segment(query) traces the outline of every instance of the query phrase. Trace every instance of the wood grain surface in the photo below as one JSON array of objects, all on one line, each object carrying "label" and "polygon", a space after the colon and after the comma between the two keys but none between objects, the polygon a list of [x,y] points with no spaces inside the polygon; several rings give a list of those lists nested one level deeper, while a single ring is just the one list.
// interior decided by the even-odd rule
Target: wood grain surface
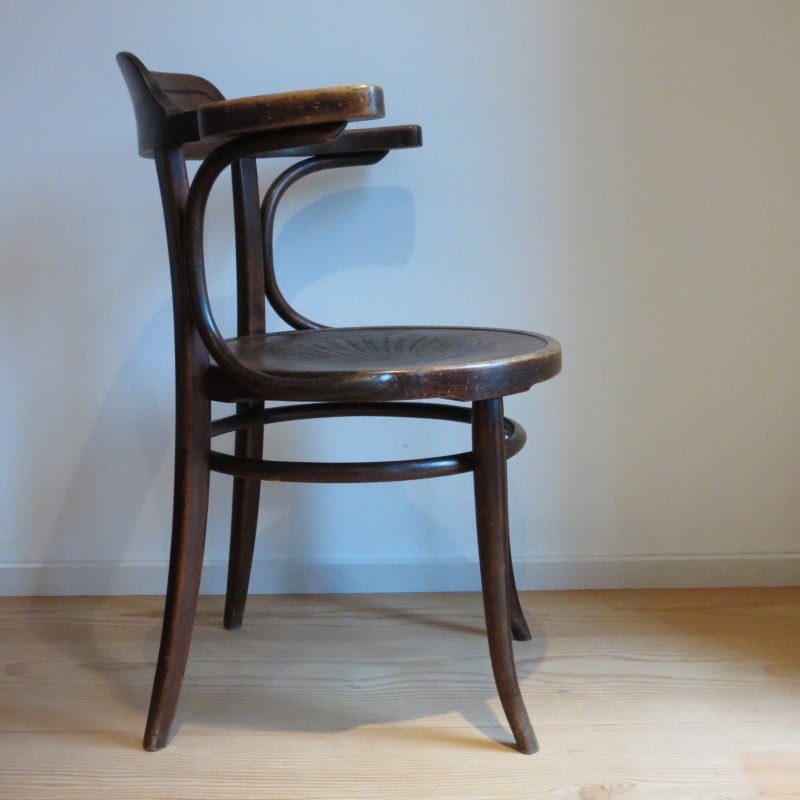
[{"label": "wood grain surface", "polygon": [[221,628],[223,597],[202,597],[180,709],[181,734],[162,752],[148,755],[139,748],[160,628],[160,598],[8,598],[0,600],[0,787],[2,800],[65,798],[525,798],[720,800],[800,797],[800,589],[523,593],[522,600],[534,640],[514,645],[524,699],[535,722],[542,751],[528,758],[515,752],[496,697],[486,647],[479,594],[252,597],[243,630],[231,632]]},{"label": "wood grain surface", "polygon": [[267,372],[281,378],[330,379],[338,375],[379,375],[392,380],[393,393],[404,399],[439,397],[460,400],[470,400],[502,396],[528,390],[532,384],[554,377],[561,369],[561,347],[552,337],[525,331],[460,327],[387,326],[334,328],[251,335],[229,341],[231,353],[251,370]]},{"label": "wood grain surface", "polygon": [[221,100],[200,106],[197,111],[198,126],[201,137],[230,136],[258,130],[327,123],[378,119],[384,116],[384,101],[382,88],[372,85],[350,85],[325,88],[285,92],[276,94]]}]

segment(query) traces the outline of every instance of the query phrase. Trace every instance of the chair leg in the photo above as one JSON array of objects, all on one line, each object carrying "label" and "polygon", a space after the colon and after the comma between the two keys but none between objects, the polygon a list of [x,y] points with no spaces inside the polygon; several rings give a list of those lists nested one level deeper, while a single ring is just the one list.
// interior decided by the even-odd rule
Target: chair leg
[{"label": "chair leg", "polygon": [[513,658],[511,623],[512,598],[515,594],[509,572],[510,558],[506,528],[507,518],[506,463],[504,454],[503,409],[502,398],[474,402],[472,427],[476,516],[483,599],[491,661],[499,697],[519,749],[522,753],[535,753],[539,748],[521,696]]},{"label": "chair leg", "polygon": [[[224,618],[224,628],[229,629],[241,628],[247,596],[252,564],[258,515],[261,480],[236,477],[233,483],[230,550]],[[235,452],[238,457],[261,458],[263,449],[263,426],[244,428],[236,433]],[[241,412],[253,408],[252,404],[239,404],[236,409]]]},{"label": "chair leg", "polygon": [[[520,641],[527,641],[532,639],[529,627],[525,618],[521,605],[515,581],[508,531],[508,516],[506,512],[504,523],[506,535],[507,546],[507,573],[509,586],[508,590],[509,594],[511,625],[512,634],[515,640]],[[504,491],[504,495],[507,496],[507,486]],[[506,505],[505,503],[507,513],[507,502]]]},{"label": "chair leg", "polygon": [[177,707],[190,645],[200,585],[207,518],[209,481],[210,405],[207,398],[197,397],[187,402],[187,407],[180,410],[176,445],[172,540],[169,573],[160,648],[143,744],[146,751],[162,749],[167,743]]}]

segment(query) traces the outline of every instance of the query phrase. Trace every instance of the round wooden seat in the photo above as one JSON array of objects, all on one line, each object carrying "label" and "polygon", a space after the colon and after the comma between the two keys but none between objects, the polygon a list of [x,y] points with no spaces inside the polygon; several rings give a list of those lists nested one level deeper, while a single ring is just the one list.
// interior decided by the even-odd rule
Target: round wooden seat
[{"label": "round wooden seat", "polygon": [[[301,397],[294,398],[281,395],[281,399],[312,399],[314,379],[351,378],[374,387],[374,379],[379,375],[385,387],[381,397],[406,399],[441,398],[470,401],[522,392],[558,373],[561,365],[561,351],[558,342],[550,337],[524,331],[463,327],[357,327],[296,331],[246,336],[228,342],[231,351],[248,369],[282,378],[308,379],[308,386]],[[367,397],[375,397],[372,389]]]}]

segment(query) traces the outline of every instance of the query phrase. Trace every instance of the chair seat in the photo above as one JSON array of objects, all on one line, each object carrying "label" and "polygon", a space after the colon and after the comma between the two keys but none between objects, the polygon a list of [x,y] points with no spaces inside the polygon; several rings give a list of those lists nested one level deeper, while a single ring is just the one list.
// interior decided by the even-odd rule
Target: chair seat
[{"label": "chair seat", "polygon": [[249,369],[281,377],[309,379],[309,391],[305,396],[281,399],[313,400],[313,378],[384,376],[391,388],[385,399],[407,399],[440,398],[471,401],[521,392],[557,374],[561,365],[561,351],[557,341],[547,336],[523,331],[465,327],[402,327],[357,327],[296,331],[246,336],[228,341],[233,354]]}]

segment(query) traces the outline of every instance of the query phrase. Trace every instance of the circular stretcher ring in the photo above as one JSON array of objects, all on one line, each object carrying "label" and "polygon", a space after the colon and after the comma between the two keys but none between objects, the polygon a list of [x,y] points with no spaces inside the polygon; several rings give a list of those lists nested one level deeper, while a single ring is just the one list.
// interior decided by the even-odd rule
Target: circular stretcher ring
[{"label": "circular stretcher ring", "polygon": [[[402,460],[358,462],[307,462],[281,461],[245,458],[211,450],[209,467],[218,472],[241,477],[272,481],[327,483],[383,482],[419,479],[459,474],[473,470],[473,455],[471,451],[436,457]],[[422,418],[471,423],[471,408],[435,403],[405,402],[376,402],[372,403],[316,403],[285,405],[267,409],[258,409],[222,418],[212,423],[212,437],[251,426],[306,419],[335,417],[368,416]],[[506,460],[517,454],[526,442],[526,433],[520,424],[504,416],[505,454]]]}]

